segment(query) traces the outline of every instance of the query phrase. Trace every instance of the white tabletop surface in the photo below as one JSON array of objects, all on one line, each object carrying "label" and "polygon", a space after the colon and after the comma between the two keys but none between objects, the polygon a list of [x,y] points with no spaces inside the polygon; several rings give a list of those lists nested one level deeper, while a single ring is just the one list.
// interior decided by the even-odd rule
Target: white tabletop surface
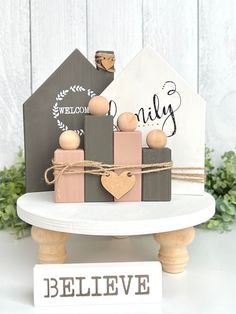
[{"label": "white tabletop surface", "polygon": [[[144,306],[140,305],[124,306],[92,306],[49,308],[33,308],[33,268],[36,262],[37,246],[30,237],[20,240],[15,240],[7,233],[0,230],[0,248],[1,252],[0,265],[0,314],[7,314],[112,314],[236,314],[235,294],[236,272],[235,262],[236,258],[236,225],[232,232],[222,233],[197,229],[195,240],[189,246],[190,259],[185,272],[180,274],[171,274],[163,273],[163,299],[161,305]],[[111,237],[76,235],[72,235],[68,243],[68,262],[81,262],[144,261],[152,261],[156,260],[159,244],[149,235],[135,236],[120,240]]]},{"label": "white tabletop surface", "polygon": [[206,193],[202,196],[180,195],[173,195],[171,202],[131,202],[127,203],[123,202],[77,203],[55,203],[53,199],[53,192],[38,192],[34,193],[28,193],[20,197],[17,202],[17,211],[20,218],[25,221],[35,226],[51,230],[88,235],[136,235],[157,233],[181,229],[188,227],[197,225],[211,218],[214,214],[215,206],[215,202],[212,196]]}]

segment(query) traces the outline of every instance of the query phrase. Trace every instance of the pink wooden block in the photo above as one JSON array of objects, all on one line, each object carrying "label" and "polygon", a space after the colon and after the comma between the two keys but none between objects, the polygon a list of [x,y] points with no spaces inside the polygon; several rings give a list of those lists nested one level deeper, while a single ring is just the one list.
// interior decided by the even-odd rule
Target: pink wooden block
[{"label": "pink wooden block", "polygon": [[[77,202],[84,202],[84,174],[66,174],[61,176],[61,178],[55,182],[55,202],[59,202],[63,203],[66,202],[70,203]],[[74,150],[69,150],[57,149],[54,153],[54,162],[73,162],[80,161],[84,160],[84,150],[80,149]]]},{"label": "pink wooden block", "polygon": [[[114,164],[120,165],[124,165],[128,164],[133,165],[142,164],[142,137],[141,132],[137,131],[132,132],[114,132]],[[141,201],[141,174],[135,175],[136,179],[135,186],[127,193],[121,198],[119,200],[115,199],[115,201],[122,202]]]}]

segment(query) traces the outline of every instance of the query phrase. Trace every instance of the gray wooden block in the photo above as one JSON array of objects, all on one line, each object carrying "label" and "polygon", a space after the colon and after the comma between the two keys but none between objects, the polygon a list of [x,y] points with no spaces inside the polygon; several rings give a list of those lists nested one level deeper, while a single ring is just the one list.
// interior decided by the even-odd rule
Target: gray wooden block
[{"label": "gray wooden block", "polygon": [[[86,113],[89,100],[96,94],[98,95],[110,84],[113,79],[113,73],[98,70],[76,49],[58,68],[32,95],[24,104],[24,127],[25,147],[26,169],[26,191],[31,192],[44,191],[53,189],[53,186],[48,186],[44,180],[44,172],[49,166],[53,157],[54,152],[58,147],[58,139],[62,131],[67,129],[77,130],[82,134],[84,130],[84,117]],[[83,148],[83,135],[81,138],[81,148]]]},{"label": "gray wooden block", "polygon": [[[171,170],[164,170],[166,171],[143,174],[142,177],[142,201],[171,201]],[[168,148],[157,149],[143,148],[142,153],[142,160],[143,164],[149,164],[156,163],[167,162],[171,161],[171,150]]]},{"label": "gray wooden block", "polygon": [[[89,160],[98,161],[105,163],[112,164],[113,162],[113,116],[101,116],[85,115],[85,160]],[[85,202],[109,202],[113,201],[113,196],[103,188],[101,184],[101,177],[96,175],[86,174],[85,179]]]}]

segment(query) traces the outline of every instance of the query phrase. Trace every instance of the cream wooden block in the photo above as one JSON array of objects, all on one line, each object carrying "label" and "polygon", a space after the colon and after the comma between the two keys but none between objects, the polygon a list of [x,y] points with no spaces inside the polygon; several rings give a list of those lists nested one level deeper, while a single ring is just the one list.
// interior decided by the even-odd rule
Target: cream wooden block
[{"label": "cream wooden block", "polygon": [[160,243],[160,249],[158,257],[162,265],[163,271],[170,273],[178,273],[183,272],[187,263],[189,259],[187,248],[187,245],[193,241],[195,235],[195,231],[193,227],[189,228],[156,234],[154,234],[154,238]]},{"label": "cream wooden block", "polygon": [[31,230],[31,234],[34,241],[38,243],[39,247],[38,254],[38,259],[39,263],[45,264],[58,263],[64,263],[65,260],[67,256],[67,253],[65,247],[65,242],[68,238],[69,237],[67,233],[60,232],[48,230],[33,226]]}]

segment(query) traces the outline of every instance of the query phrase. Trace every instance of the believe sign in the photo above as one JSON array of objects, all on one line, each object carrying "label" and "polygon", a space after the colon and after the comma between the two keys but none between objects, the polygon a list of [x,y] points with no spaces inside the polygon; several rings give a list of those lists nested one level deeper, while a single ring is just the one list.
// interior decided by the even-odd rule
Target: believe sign
[{"label": "believe sign", "polygon": [[38,265],[34,267],[34,302],[35,306],[83,305],[86,304],[111,304],[140,303],[160,303],[162,294],[162,275],[161,264],[158,262],[134,262],[130,263],[101,263],[79,264]]}]

